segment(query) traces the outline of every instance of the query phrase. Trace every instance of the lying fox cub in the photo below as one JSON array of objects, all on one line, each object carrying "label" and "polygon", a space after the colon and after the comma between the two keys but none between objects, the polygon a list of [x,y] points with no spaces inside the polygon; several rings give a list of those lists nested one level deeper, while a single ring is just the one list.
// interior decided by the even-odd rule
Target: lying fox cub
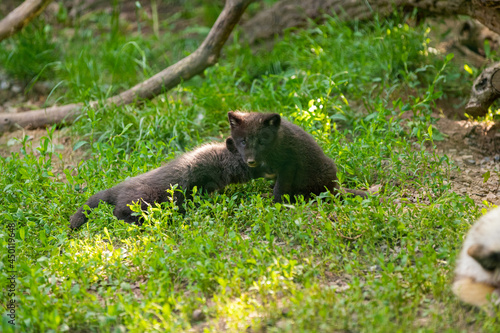
[{"label": "lying fox cub", "polygon": [[[148,204],[165,202],[170,199],[168,191],[175,183],[181,189],[186,191],[186,198],[191,198],[192,190],[195,186],[209,193],[222,189],[229,184],[246,182],[253,178],[273,176],[265,172],[264,168],[249,168],[238,153],[233,140],[230,136],[225,143],[214,143],[203,145],[188,153],[184,154],[163,166],[127,180],[111,188],[99,192],[89,198],[85,204],[91,209],[97,207],[101,201],[114,205],[114,214],[117,218],[129,223],[138,223],[138,217],[132,215],[132,211],[127,205],[139,200],[141,201],[141,207],[144,211]],[[84,207],[82,205],[70,219],[70,227],[76,229],[88,221],[84,213]],[[184,195],[176,190],[173,198],[182,211],[182,204],[184,200]]]},{"label": "lying fox cub", "polygon": [[462,301],[478,306],[482,306],[488,304],[488,298],[496,304],[500,304],[500,208],[496,208],[484,215],[472,226],[467,235],[460,253],[455,271],[455,280],[452,287],[453,291]]}]

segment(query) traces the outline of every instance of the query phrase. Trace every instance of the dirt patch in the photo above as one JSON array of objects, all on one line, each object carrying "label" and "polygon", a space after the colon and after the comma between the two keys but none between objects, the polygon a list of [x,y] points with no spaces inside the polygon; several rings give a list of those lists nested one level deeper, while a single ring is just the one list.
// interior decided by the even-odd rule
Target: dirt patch
[{"label": "dirt patch", "polygon": [[[79,162],[87,157],[88,153],[83,149],[79,149],[73,152],[73,145],[77,142],[77,138],[70,132],[69,128],[64,128],[59,130],[55,130],[52,136],[52,140],[49,142],[48,149],[53,152],[52,157],[52,169],[57,178],[65,181],[66,178],[63,172],[64,169],[75,169]],[[24,145],[23,141],[26,136],[26,147],[27,153],[32,153],[36,156],[41,156],[40,148],[48,137],[47,129],[35,129],[33,130],[20,130],[9,133],[4,133],[0,138],[0,156],[5,157],[10,157],[14,153],[20,152]],[[76,175],[76,171],[72,171],[72,175]],[[19,158],[22,158],[22,153]]]},{"label": "dirt patch", "polygon": [[[460,194],[468,195],[478,204],[482,205],[485,200],[496,205],[500,205],[500,149],[497,148],[496,140],[491,140],[493,123],[472,121],[470,120],[453,120],[442,117],[438,120],[436,127],[448,137],[444,140],[435,142],[437,151],[441,155],[445,155],[459,166],[460,170],[454,171],[451,176],[451,183],[453,191]],[[496,133],[492,136],[496,137]],[[485,176],[489,173],[489,177]]]}]

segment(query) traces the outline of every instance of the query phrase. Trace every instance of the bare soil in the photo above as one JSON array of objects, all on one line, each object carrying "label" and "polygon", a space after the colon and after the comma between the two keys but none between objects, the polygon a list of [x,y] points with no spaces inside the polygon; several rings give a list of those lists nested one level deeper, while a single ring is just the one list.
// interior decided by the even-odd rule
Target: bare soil
[{"label": "bare soil", "polygon": [[[75,176],[78,163],[88,157],[88,152],[81,148],[73,152],[73,147],[78,138],[71,134],[69,128],[62,128],[54,131],[52,141],[52,162],[53,172],[57,179],[66,182],[66,177],[62,170],[67,169],[71,170],[71,174]],[[24,137],[27,136],[27,153],[32,153],[36,156],[40,156],[39,148],[44,137],[47,137],[47,129],[34,129],[30,130],[24,129],[8,133],[4,133],[0,138],[0,156],[5,157],[22,158],[22,154],[19,154],[19,157],[12,155],[15,153],[19,153],[23,146],[22,142]]]},{"label": "bare soil", "polygon": [[[446,155],[458,165],[460,170],[453,172],[450,179],[453,190],[457,193],[469,195],[476,203],[481,205],[485,201],[496,205],[500,205],[500,174],[499,170],[500,164],[500,139],[494,128],[495,125],[490,123],[467,120],[453,120],[443,117],[438,120],[436,127],[447,136],[446,140],[435,142],[439,155]],[[484,182],[485,174],[489,171],[490,175],[486,182]]]}]

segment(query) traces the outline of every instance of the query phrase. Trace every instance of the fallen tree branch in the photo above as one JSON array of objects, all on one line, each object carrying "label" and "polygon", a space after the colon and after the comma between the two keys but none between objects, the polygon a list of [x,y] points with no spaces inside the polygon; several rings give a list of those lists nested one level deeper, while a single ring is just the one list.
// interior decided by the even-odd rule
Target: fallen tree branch
[{"label": "fallen tree branch", "polygon": [[21,5],[16,8],[0,21],[0,41],[4,40],[20,30],[41,13],[52,0],[25,0]]},{"label": "fallen tree branch", "polygon": [[253,0],[227,0],[225,7],[204,41],[198,49],[187,57],[183,59],[147,80],[124,92],[111,98],[106,102],[118,105],[129,104],[136,98],[149,99],[177,85],[183,80],[187,80],[196,75],[203,72],[204,69],[215,64],[219,57],[221,49],[246,8]]},{"label": "fallen tree branch", "polygon": [[497,62],[486,68],[476,79],[473,85],[470,98],[465,108],[465,112],[474,117],[483,116],[487,114],[489,108],[496,99],[500,98],[500,62]]},{"label": "fallen tree branch", "polygon": [[[224,44],[245,10],[253,0],[227,0],[224,8],[206,38],[197,50],[185,58],[161,71],[152,77],[128,90],[105,100],[104,104],[124,105],[134,103],[140,99],[150,99],[167,91],[181,82],[201,73],[208,67],[213,65],[217,62]],[[41,127],[64,121],[71,122],[77,116],[83,105],[79,103],[53,107],[13,114],[8,113],[0,114],[0,133],[12,130],[18,127]],[[98,105],[97,101],[88,103],[92,106]]]},{"label": "fallen tree branch", "polygon": [[67,104],[69,105],[51,107],[44,109],[15,113],[5,113],[0,115],[0,134],[8,131],[12,131],[17,129],[26,127],[31,128],[38,128],[53,124],[58,124],[63,121],[70,122],[74,120],[84,104],[79,103],[77,104]]}]

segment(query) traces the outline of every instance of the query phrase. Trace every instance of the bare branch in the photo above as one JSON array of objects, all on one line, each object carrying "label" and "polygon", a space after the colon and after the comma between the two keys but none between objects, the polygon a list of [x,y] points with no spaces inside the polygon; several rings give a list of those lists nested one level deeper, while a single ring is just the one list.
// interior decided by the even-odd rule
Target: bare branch
[{"label": "bare branch", "polygon": [[6,113],[0,114],[0,134],[7,131],[12,131],[22,127],[38,128],[52,124],[57,124],[65,120],[70,123],[78,114],[83,105],[79,103],[80,104],[70,104],[62,106],[50,107],[45,109],[16,113]]},{"label": "bare branch", "polygon": [[9,37],[15,33],[20,30],[25,26],[33,19],[39,15],[52,0],[26,0],[19,6],[11,12],[4,18],[0,22],[0,41]]},{"label": "bare branch", "polygon": [[[187,80],[201,73],[208,67],[213,65],[218,61],[221,49],[245,10],[253,0],[227,0],[224,8],[208,35],[198,49],[187,57],[172,65],[147,80],[120,94],[107,99],[104,103],[120,105],[135,103],[140,99],[150,99],[176,86],[183,80]],[[63,106],[47,108],[14,114],[6,113],[0,114],[0,133],[12,130],[18,127],[41,127],[64,121],[71,122],[82,108],[82,104],[71,104]],[[98,101],[93,101],[89,105],[97,105]]]}]

